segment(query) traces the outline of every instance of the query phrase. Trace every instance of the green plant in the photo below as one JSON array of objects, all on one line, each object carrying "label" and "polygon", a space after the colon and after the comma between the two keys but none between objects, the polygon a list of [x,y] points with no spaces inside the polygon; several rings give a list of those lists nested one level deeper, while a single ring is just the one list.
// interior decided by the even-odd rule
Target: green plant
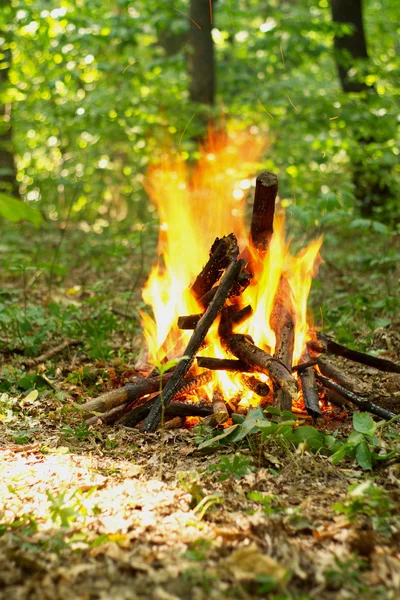
[{"label": "green plant", "polygon": [[389,533],[389,525],[395,514],[393,512],[395,507],[388,494],[384,489],[378,486],[371,481],[368,480],[361,483],[355,483],[348,488],[346,497],[342,502],[336,503],[333,507],[336,512],[346,515],[351,522],[355,521],[361,517],[365,517],[370,520],[374,528]]},{"label": "green plant", "polygon": [[238,480],[242,478],[250,472],[255,470],[255,467],[251,465],[252,459],[250,457],[239,454],[235,454],[231,460],[228,456],[221,456],[220,460],[218,463],[210,465],[206,471],[210,473],[219,472],[220,474],[217,478],[218,481],[224,481],[228,479],[232,476]]},{"label": "green plant", "polygon": [[75,438],[78,440],[83,440],[89,437],[91,432],[89,427],[86,422],[79,423],[74,429],[70,426],[65,426],[60,429],[60,433],[66,438]]}]

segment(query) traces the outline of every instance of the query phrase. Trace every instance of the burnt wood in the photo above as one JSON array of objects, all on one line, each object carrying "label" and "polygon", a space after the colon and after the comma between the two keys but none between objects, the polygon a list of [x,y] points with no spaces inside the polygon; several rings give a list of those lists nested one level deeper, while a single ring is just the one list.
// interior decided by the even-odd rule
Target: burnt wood
[{"label": "burnt wood", "polygon": [[358,407],[360,410],[369,412],[385,420],[389,420],[397,416],[396,414],[376,404],[364,397],[359,396],[348,390],[339,384],[322,375],[316,373],[316,379],[326,388],[335,392]]},{"label": "burnt wood", "polygon": [[263,382],[254,375],[249,375],[243,374],[238,378],[242,385],[250,391],[261,397],[264,397],[268,395],[270,391],[269,385],[265,382]]},{"label": "burnt wood", "polygon": [[217,238],[211,248],[210,257],[204,268],[202,270],[191,287],[191,290],[196,299],[203,297],[205,293],[209,291],[220,278],[225,268],[230,264],[232,260],[238,258],[239,250],[235,235],[233,233],[220,239]]},{"label": "burnt wood", "polygon": [[163,407],[167,407],[179,389],[181,382],[191,365],[195,356],[206,336],[208,331],[224,304],[232,286],[244,266],[244,261],[240,260],[233,260],[229,266],[223,276],[220,284],[214,298],[208,307],[205,313],[200,320],[185,350],[184,355],[172,374],[170,379],[164,389],[163,393],[158,396],[143,426],[143,430],[147,432],[154,432],[157,428],[161,420],[161,416]]},{"label": "burnt wood", "polygon": [[318,367],[321,374],[333,380],[347,389],[357,394],[362,395],[362,390],[361,383],[343,372],[327,358],[318,357],[317,362]]},{"label": "burnt wood", "polygon": [[[165,416],[191,416],[204,417],[212,414],[212,407],[211,403],[200,403],[172,402],[169,406],[165,408]],[[135,408],[130,412],[125,415],[116,423],[129,427],[133,427],[145,419],[156,402],[158,396],[155,396],[143,404]]]},{"label": "burnt wood", "polygon": [[254,371],[254,368],[250,366],[243,361],[236,359],[224,359],[209,357],[197,357],[197,365],[202,368],[213,370],[220,370],[238,372],[250,372]]}]

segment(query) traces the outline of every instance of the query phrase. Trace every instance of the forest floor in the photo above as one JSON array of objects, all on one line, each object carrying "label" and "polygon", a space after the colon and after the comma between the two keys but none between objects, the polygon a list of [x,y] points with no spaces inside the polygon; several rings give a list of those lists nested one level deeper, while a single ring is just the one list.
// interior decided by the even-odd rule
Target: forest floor
[{"label": "forest floor", "polygon": [[[292,448],[274,438],[256,446],[246,443],[198,450],[201,429],[181,429],[146,435],[135,429],[84,424],[77,404],[124,384],[135,374],[134,366],[143,343],[135,309],[143,307],[139,291],[154,253],[154,234],[131,243],[128,237],[72,231],[55,240],[53,233],[19,229],[6,232],[0,243],[2,264],[0,308],[0,565],[0,599],[40,600],[44,599],[187,600],[272,598],[276,600],[341,600],[357,598],[395,600],[400,597],[400,431],[395,423],[385,439],[386,448],[395,452],[395,457],[370,471],[362,469],[350,456],[334,465],[329,457]],[[327,240],[330,260],[322,267],[313,301],[316,314],[323,305],[326,323],[342,341],[358,339],[356,344],[398,361],[400,354],[400,325],[393,320],[398,273],[390,262],[379,263],[374,271],[365,261],[365,238],[350,259],[341,245],[342,262],[336,259],[334,243]],[[345,368],[364,382],[372,399],[397,413],[400,401],[400,376],[350,364]],[[328,411],[317,427],[345,438],[352,430],[352,410],[347,408]],[[37,366],[29,367],[22,362],[72,337],[81,343]],[[118,316],[109,309],[113,306],[133,315],[133,320]]]}]

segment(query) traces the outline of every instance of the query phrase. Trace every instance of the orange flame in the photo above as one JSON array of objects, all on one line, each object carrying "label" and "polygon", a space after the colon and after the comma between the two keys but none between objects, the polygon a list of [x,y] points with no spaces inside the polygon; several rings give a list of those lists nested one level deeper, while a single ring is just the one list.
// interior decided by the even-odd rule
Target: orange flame
[{"label": "orange flame", "polygon": [[[250,174],[255,172],[257,163],[265,145],[259,137],[244,132],[233,134],[210,132],[207,142],[199,149],[199,159],[191,173],[188,163],[179,154],[173,159],[169,156],[164,156],[162,162],[149,170],[146,188],[160,215],[159,262],[153,268],[143,291],[143,300],[152,307],[154,318],[142,312],[144,331],[148,346],[150,361],[160,361],[167,353],[169,358],[182,355],[191,333],[177,329],[177,320],[180,315],[200,313],[201,309],[189,289],[207,259],[210,247],[215,239],[234,232],[242,249],[246,247],[248,238],[245,225],[246,194],[252,184]],[[291,255],[288,242],[285,238],[285,226],[283,217],[275,217],[274,232],[267,254],[262,258],[254,249],[249,248],[252,258],[253,279],[250,285],[242,294],[243,302],[252,305],[254,312],[251,318],[236,329],[241,332],[250,334],[257,345],[273,353],[275,346],[275,334],[270,325],[270,319],[280,279],[284,275],[290,287],[295,323],[294,365],[298,362],[303,351],[308,329],[307,316],[307,300],[322,238],[313,242],[295,257]],[[234,375],[226,372],[216,372],[209,393],[217,382],[228,399],[240,394],[244,402],[252,402],[253,392],[244,392],[240,382]],[[217,325],[215,322],[207,338],[209,345],[205,354],[221,358],[226,356],[217,334]]]}]

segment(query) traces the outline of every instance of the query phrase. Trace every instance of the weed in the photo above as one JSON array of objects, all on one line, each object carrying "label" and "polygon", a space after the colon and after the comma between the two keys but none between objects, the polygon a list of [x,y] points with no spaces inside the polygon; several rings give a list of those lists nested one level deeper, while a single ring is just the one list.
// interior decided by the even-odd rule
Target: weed
[{"label": "weed", "polygon": [[383,533],[390,534],[390,525],[394,518],[393,515],[394,506],[387,492],[383,489],[376,485],[371,481],[368,480],[361,483],[357,483],[352,485],[348,488],[347,495],[344,501],[335,504],[333,507],[336,512],[346,515],[349,521],[353,522],[361,518],[367,518],[371,523],[373,527]]},{"label": "weed", "polygon": [[88,425],[84,422],[77,425],[74,429],[70,426],[66,426],[62,427],[60,431],[63,436],[68,439],[74,438],[78,440],[83,440],[89,437],[91,433]]},{"label": "weed", "polygon": [[221,456],[219,463],[211,465],[207,468],[207,472],[213,473],[214,472],[220,472],[220,474],[217,478],[218,481],[224,481],[228,479],[232,476],[238,480],[242,478],[250,472],[255,470],[255,467],[251,466],[251,458],[240,454],[235,454],[231,461],[228,456]]}]

